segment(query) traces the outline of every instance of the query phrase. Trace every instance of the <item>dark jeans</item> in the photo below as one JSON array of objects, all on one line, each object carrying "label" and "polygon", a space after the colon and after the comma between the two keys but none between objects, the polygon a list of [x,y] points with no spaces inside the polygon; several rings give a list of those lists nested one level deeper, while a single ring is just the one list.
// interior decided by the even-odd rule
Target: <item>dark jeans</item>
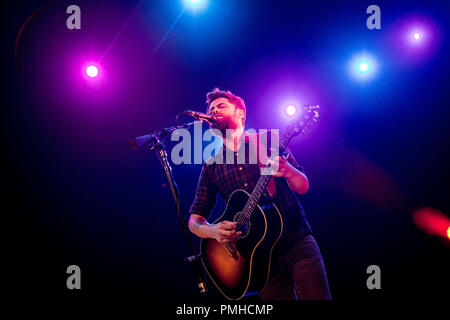
[{"label": "dark jeans", "polygon": [[272,261],[271,274],[268,282],[264,290],[261,294],[262,300],[331,300],[331,296],[324,264],[322,258],[318,245],[312,235],[307,235],[286,254],[275,261]]}]

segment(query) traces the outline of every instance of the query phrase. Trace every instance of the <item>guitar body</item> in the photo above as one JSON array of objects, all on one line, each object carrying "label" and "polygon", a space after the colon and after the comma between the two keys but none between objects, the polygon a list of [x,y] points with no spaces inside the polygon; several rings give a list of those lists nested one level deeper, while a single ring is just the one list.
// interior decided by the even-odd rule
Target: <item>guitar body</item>
[{"label": "guitar body", "polygon": [[[255,291],[260,292],[264,289],[269,277],[272,250],[281,236],[283,229],[283,222],[280,212],[272,202],[260,200],[249,219],[238,231],[242,231],[240,238],[233,243],[221,244],[216,239],[201,239],[200,247],[202,262],[208,274],[216,286],[226,298],[233,300],[241,299],[247,293]],[[236,190],[230,197],[223,215],[213,223],[218,223],[225,220],[232,221],[237,221],[251,195],[243,190]]]}]

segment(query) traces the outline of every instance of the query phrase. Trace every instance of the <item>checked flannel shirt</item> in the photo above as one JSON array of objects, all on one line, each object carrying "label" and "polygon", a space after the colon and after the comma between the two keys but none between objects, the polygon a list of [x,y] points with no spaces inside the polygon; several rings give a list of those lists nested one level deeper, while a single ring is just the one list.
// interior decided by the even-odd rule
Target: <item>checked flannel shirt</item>
[{"label": "checked flannel shirt", "polygon": [[[216,195],[220,194],[223,200],[227,202],[231,194],[238,189],[243,189],[250,193],[252,192],[260,177],[260,168],[258,164],[253,164],[250,160],[250,153],[253,152],[250,141],[250,135],[245,135],[244,143],[241,144],[240,149],[235,152],[228,150],[228,154],[234,153],[234,164],[225,164],[227,149],[224,143],[222,147],[213,157],[205,162],[202,167],[194,200],[190,209],[190,214],[197,214],[202,216],[208,218],[216,203]],[[276,189],[276,193],[272,196],[272,200],[278,208],[282,216],[284,225],[283,233],[273,253],[274,256],[280,256],[286,254],[293,246],[307,235],[312,233],[311,229],[305,217],[304,211],[298,198],[296,193],[290,189],[284,177],[273,177]],[[287,159],[299,171],[304,172],[303,168],[298,165],[289,149]],[[239,154],[245,151],[245,163],[239,164],[243,160],[238,161]],[[217,161],[218,157],[222,157],[222,162]]]}]

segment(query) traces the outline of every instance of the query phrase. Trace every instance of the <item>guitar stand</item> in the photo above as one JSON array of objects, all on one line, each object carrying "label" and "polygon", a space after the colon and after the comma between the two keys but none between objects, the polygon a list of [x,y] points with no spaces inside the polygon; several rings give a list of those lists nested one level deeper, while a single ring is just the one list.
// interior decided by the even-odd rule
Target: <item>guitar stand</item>
[{"label": "guitar stand", "polygon": [[201,298],[205,299],[207,291],[204,272],[202,268],[199,255],[197,254],[188,230],[181,207],[179,190],[173,176],[172,169],[168,160],[166,149],[161,139],[163,137],[168,136],[175,130],[181,128],[186,128],[194,124],[192,122],[184,125],[175,127],[165,128],[149,135],[144,136],[132,139],[129,140],[129,144],[132,149],[135,149],[139,147],[145,147],[155,151],[158,158],[165,171],[175,205],[177,209],[179,224],[181,230],[186,242],[190,256],[184,259],[184,261],[190,264],[195,277]]}]

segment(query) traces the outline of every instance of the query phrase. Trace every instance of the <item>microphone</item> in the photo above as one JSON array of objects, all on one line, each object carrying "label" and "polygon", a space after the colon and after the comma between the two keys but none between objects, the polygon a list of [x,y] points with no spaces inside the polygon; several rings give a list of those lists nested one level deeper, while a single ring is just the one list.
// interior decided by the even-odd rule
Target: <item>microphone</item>
[{"label": "microphone", "polygon": [[132,138],[128,140],[128,144],[131,150],[134,150],[146,145],[155,137],[155,134],[148,134],[146,135],[134,138]]},{"label": "microphone", "polygon": [[187,110],[183,112],[201,121],[205,121],[211,124],[212,124],[216,123],[217,119],[217,117],[212,115],[210,115],[203,113],[190,110]]}]

